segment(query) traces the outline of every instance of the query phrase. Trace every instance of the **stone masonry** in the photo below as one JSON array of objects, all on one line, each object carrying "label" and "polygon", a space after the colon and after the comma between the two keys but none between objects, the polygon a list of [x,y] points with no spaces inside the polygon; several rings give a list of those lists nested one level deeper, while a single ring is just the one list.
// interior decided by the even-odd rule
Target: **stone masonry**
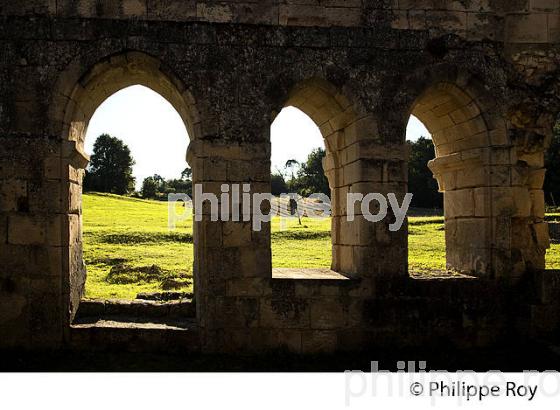
[{"label": "stone masonry", "polygon": [[[88,159],[83,150],[85,132],[93,112],[108,96],[129,85],[142,84],[161,94],[175,107],[185,122],[191,140],[187,156],[195,181],[207,192],[220,192],[220,184],[250,183],[253,192],[270,192],[270,125],[283,106],[295,106],[310,116],[322,131],[327,151],[324,167],[332,191],[332,270],[342,275],[308,279],[272,276],[269,225],[259,232],[251,231],[250,222],[211,222],[208,214],[194,226],[197,343],[206,351],[287,349],[299,352],[357,350],[372,346],[407,346],[443,341],[461,346],[485,346],[514,336],[529,337],[555,334],[560,324],[560,274],[542,270],[549,241],[544,215],[544,156],[560,106],[560,0],[207,0],[0,0],[0,347],[62,347],[72,344],[72,325],[83,292],[86,270],[82,260],[81,213],[81,183]],[[357,210],[354,221],[347,221],[346,193],[396,193],[400,202],[407,191],[407,154],[404,130],[412,113],[432,132],[437,156],[429,165],[444,195],[447,267],[474,276],[469,279],[411,279],[407,271],[407,231],[389,232],[388,221],[371,224]]]}]

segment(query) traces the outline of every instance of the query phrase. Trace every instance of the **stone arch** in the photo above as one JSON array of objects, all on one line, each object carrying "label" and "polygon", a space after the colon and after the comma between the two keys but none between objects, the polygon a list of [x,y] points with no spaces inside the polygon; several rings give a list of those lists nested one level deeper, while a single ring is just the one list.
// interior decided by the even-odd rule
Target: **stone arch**
[{"label": "stone arch", "polygon": [[447,268],[487,278],[503,278],[510,279],[518,277],[536,262],[525,257],[524,247],[516,237],[531,223],[531,198],[526,182],[526,164],[518,158],[517,153],[509,137],[507,116],[498,103],[498,99],[473,75],[448,67],[443,71],[436,69],[419,81],[415,78],[416,86],[404,83],[412,92],[407,118],[411,113],[419,118],[432,134],[437,157],[428,164],[438,182],[439,188],[444,195],[444,201]]},{"label": "stone arch", "polygon": [[348,173],[358,164],[360,156],[359,148],[356,144],[359,140],[358,135],[364,138],[368,137],[368,125],[372,125],[371,120],[346,94],[329,82],[320,78],[311,78],[298,83],[290,90],[277,111],[287,106],[296,107],[310,117],[318,127],[324,139],[326,151],[326,155],[323,161],[323,167],[331,189],[332,225],[331,223],[332,257],[331,268],[336,271],[353,276],[358,276],[364,273],[362,269],[364,264],[357,261],[355,247],[360,245],[354,241],[355,232],[361,230],[356,226],[364,222],[360,220],[349,223],[344,220],[347,214],[346,203],[346,195],[352,182],[344,178],[345,168]]},{"label": "stone arch", "polygon": [[319,129],[324,139],[327,155],[323,165],[332,188],[335,184],[336,172],[330,172],[340,168],[340,162],[339,153],[343,144],[343,137],[345,129],[357,119],[356,109],[344,94],[338,91],[335,86],[325,80],[317,78],[313,78],[299,83],[291,89],[281,108],[292,106],[299,109],[311,118]]},{"label": "stone arch", "polygon": [[200,118],[193,96],[180,80],[169,72],[158,59],[141,52],[130,51],[110,56],[103,59],[86,72],[82,73],[83,67],[77,62],[70,66],[58,83],[50,113],[53,125],[61,134],[61,149],[60,156],[48,159],[48,166],[60,169],[62,174],[60,192],[66,205],[61,208],[60,225],[62,252],[62,268],[65,285],[65,294],[69,295],[68,311],[72,320],[77,310],[84,289],[86,273],[82,258],[82,238],[81,197],[83,173],[89,159],[83,149],[88,124],[96,109],[109,97],[123,88],[134,85],[143,85],[158,93],[172,104],[184,122],[191,141],[197,139],[200,133]]},{"label": "stone arch", "polygon": [[158,59],[139,51],[130,51],[107,57],[96,64],[88,71],[77,78],[77,74],[62,77],[58,87],[58,96],[52,110],[52,117],[61,119],[61,130],[63,139],[74,141],[82,144],[89,120],[99,105],[110,96],[121,89],[134,85],[143,85],[158,93],[169,101],[182,118],[191,139],[196,139],[199,135],[200,115],[196,108],[194,97],[180,80],[169,71]]}]

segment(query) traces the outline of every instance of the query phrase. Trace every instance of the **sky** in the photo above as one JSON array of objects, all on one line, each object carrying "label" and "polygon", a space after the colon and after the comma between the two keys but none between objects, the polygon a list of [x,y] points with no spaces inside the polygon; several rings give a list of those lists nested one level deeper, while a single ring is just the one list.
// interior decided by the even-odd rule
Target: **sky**
[{"label": "sky", "polygon": [[[136,178],[136,185],[139,190],[143,179],[156,173],[167,179],[179,178],[182,171],[188,166],[186,162],[186,153],[189,141],[188,133],[181,118],[170,103],[157,93],[146,87],[136,85],[124,89],[114,94],[102,103],[91,118],[86,135],[85,148],[87,153],[91,155],[96,138],[105,132],[124,141],[129,147],[136,162],[132,172]],[[271,141],[272,147],[271,162],[273,171],[283,170],[287,160],[294,159],[302,163],[314,148],[324,147],[323,139],[315,123],[304,113],[293,107],[285,107],[271,125]],[[407,128],[407,140],[415,140],[421,136],[431,136],[423,124],[412,116]]]}]

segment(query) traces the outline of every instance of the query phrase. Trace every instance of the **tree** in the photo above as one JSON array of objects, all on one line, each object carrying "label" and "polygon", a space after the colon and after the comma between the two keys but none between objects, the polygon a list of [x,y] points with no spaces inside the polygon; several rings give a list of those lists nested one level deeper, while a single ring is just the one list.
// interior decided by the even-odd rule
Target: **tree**
[{"label": "tree", "polygon": [[560,205],[560,120],[555,125],[551,144],[545,155],[545,162],[546,174],[543,188],[546,202],[550,205],[556,206]]},{"label": "tree", "polygon": [[151,176],[144,179],[142,184],[141,193],[142,197],[145,198],[156,198],[158,190],[158,184],[154,177]]},{"label": "tree", "polygon": [[330,188],[323,167],[323,159],[326,155],[325,149],[320,148],[315,148],[308,156],[307,160],[300,164],[300,168],[298,172],[298,177],[296,183],[300,195],[304,196],[308,196],[314,193],[321,193],[326,195],[330,195]]},{"label": "tree", "polygon": [[157,192],[161,193],[165,193],[167,188],[167,182],[163,177],[158,174],[154,174],[152,177],[154,180],[156,184],[157,188]]},{"label": "tree", "polygon": [[407,141],[410,147],[410,157],[408,167],[408,177],[409,181],[408,186],[408,191],[413,194],[412,206],[422,208],[443,208],[443,195],[438,192],[438,187],[437,182],[433,177],[432,171],[427,166],[428,162],[436,157],[433,143],[429,138],[421,137],[415,141]]},{"label": "tree", "polygon": [[192,172],[191,168],[187,167],[182,171],[181,176],[181,180],[187,181],[191,181],[192,179]]},{"label": "tree", "polygon": [[291,172],[291,178],[288,184],[289,189],[293,189],[294,187],[295,180],[295,176],[294,172],[296,167],[300,165],[299,164],[298,161],[294,159],[289,159],[291,160],[286,161],[285,168],[286,170],[290,170]]},{"label": "tree", "polygon": [[192,181],[181,178],[182,179],[178,179],[168,180],[166,183],[167,188],[166,189],[166,193],[172,193],[170,192],[181,193],[186,194],[192,197]]},{"label": "tree", "polygon": [[106,134],[102,134],[97,139],[94,145],[93,152],[90,163],[84,181],[84,190],[112,193],[123,195],[132,192],[134,188],[135,179],[132,175],[132,167],[135,163],[131,155],[130,149],[119,139]]},{"label": "tree", "polygon": [[276,196],[278,196],[284,193],[287,193],[288,188],[284,178],[280,173],[272,173],[271,176],[271,193]]},{"label": "tree", "polygon": [[186,168],[181,174],[181,179],[171,179],[167,180],[158,174],[145,178],[142,185],[141,194],[143,198],[162,198],[171,193],[183,193],[192,196],[192,182],[190,179],[190,169]]}]

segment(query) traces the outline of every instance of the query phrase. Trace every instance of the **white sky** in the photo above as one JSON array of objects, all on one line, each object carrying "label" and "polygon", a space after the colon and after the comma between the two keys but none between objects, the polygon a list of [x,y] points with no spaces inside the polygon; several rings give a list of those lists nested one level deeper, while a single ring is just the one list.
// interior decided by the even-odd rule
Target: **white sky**
[{"label": "white sky", "polygon": [[[179,178],[182,171],[188,166],[185,159],[189,138],[182,119],[169,102],[157,93],[145,87],[137,85],[123,89],[114,94],[99,106],[90,121],[86,136],[85,147],[87,153],[92,154],[95,139],[103,133],[107,133],[124,141],[129,147],[136,162],[133,171],[139,189],[143,179],[156,173],[166,178]],[[303,163],[312,149],[325,146],[319,130],[311,119],[298,109],[286,106],[277,117],[271,126],[272,161],[272,171],[283,170],[287,160],[293,159]],[[421,136],[431,136],[421,122],[412,116],[407,128],[407,140],[415,140]]]}]

